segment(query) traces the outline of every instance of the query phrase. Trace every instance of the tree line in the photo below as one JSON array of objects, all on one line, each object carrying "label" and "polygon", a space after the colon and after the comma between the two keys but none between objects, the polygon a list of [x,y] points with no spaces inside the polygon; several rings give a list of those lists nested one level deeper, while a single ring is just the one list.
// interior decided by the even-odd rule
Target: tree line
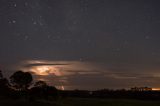
[{"label": "tree line", "polygon": [[2,71],[0,71],[0,96],[5,98],[20,99],[26,99],[32,101],[36,100],[37,99],[50,99],[48,98],[56,99],[58,96],[58,89],[55,88],[57,87],[51,86],[50,86],[44,81],[42,81],[40,80],[34,83],[33,82],[33,78],[30,72],[17,71],[10,76],[9,79],[9,80],[3,76]]},{"label": "tree line", "polygon": [[125,90],[125,89],[118,90],[104,89],[92,91],[86,90],[60,90],[53,86],[49,86],[45,81],[41,81],[41,80],[34,83],[33,84],[33,79],[32,74],[28,72],[18,71],[17,71],[10,76],[9,79],[5,78],[2,73],[2,71],[0,71],[0,97],[14,99],[23,99],[31,101],[35,101],[40,99],[51,100],[57,100],[57,99],[70,97],[75,98],[99,98],[118,99],[134,99],[153,100],[160,100],[160,91],[154,91],[147,87],[139,87],[141,88],[135,87],[129,90]]}]

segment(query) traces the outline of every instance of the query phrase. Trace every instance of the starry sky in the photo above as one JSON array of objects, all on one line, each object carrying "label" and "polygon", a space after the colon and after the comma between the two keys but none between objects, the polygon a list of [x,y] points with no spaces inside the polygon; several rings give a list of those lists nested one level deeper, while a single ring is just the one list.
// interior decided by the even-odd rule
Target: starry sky
[{"label": "starry sky", "polygon": [[109,88],[113,89],[118,88],[129,88],[135,86],[146,86],[160,88],[160,31],[160,13],[159,15],[160,7],[160,0],[0,0],[0,67],[5,75],[8,76],[17,70],[30,71],[36,80],[43,80],[52,85],[65,89],[94,89]]}]

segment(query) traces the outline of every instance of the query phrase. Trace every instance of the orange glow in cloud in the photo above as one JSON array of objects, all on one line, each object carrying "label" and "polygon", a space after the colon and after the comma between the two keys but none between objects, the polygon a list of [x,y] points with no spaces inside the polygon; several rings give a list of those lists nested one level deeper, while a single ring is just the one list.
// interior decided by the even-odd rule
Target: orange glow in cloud
[{"label": "orange glow in cloud", "polygon": [[60,74],[59,70],[52,66],[35,66],[30,69],[31,71],[32,72],[33,72],[37,75],[45,75],[43,76],[53,74],[57,76],[61,76],[61,72]]}]

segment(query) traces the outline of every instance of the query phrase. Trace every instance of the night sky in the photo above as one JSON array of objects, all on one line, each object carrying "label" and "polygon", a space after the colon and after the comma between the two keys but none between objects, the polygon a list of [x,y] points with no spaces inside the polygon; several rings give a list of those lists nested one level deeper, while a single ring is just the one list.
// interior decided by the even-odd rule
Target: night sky
[{"label": "night sky", "polygon": [[160,88],[160,5],[160,0],[0,0],[0,68],[7,77],[17,70],[30,71],[33,75],[35,80],[43,80],[50,84],[63,89],[94,89],[111,88],[115,89],[124,88],[128,88],[136,86],[147,86],[155,88]]}]

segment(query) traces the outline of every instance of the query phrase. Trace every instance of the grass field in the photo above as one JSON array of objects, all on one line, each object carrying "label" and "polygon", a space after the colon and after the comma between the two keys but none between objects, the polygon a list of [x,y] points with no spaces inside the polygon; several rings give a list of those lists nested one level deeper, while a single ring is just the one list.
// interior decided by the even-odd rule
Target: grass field
[{"label": "grass field", "polygon": [[128,100],[112,99],[93,99],[71,98],[65,98],[67,99],[62,99],[55,102],[49,101],[40,101],[32,102],[16,100],[0,100],[0,106],[160,106],[160,101],[150,101],[134,100]]},{"label": "grass field", "polygon": [[67,104],[63,106],[160,106],[160,101],[150,101],[134,100],[128,100],[112,99],[87,99],[73,98],[75,99],[71,98],[73,99],[68,99],[68,100],[66,99],[62,101],[62,104]]}]

